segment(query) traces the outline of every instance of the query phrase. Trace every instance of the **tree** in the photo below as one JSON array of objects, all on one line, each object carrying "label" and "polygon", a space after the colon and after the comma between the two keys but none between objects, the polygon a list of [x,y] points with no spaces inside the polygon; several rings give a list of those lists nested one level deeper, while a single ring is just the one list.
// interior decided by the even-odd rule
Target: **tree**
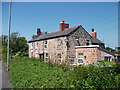
[{"label": "tree", "polygon": [[[16,55],[19,51],[19,55],[28,55],[28,48],[27,39],[26,41],[25,37],[20,37],[20,36],[19,32],[14,32],[10,34],[10,54],[11,56]],[[2,50],[1,50],[3,58],[5,56],[6,58],[7,50],[7,46],[8,36],[6,35],[2,35],[1,37],[0,35],[0,39],[2,39]]]},{"label": "tree", "polygon": [[32,38],[33,39],[39,36],[36,35],[33,35]]},{"label": "tree", "polygon": [[115,51],[115,50],[109,47],[106,47],[105,49],[111,52]]}]

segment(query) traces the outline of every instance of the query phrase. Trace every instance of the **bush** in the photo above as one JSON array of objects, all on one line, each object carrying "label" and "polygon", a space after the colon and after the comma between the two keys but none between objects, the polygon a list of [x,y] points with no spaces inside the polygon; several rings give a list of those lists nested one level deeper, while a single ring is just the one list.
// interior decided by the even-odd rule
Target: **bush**
[{"label": "bush", "polygon": [[43,60],[41,60],[33,58],[29,59],[28,57],[15,57],[13,61],[10,61],[10,79],[13,88],[91,88],[95,89],[104,88],[119,88],[120,86],[120,77],[119,66],[120,64],[115,64],[111,67],[96,67],[91,65],[81,66],[75,66],[73,70],[68,70],[64,69],[64,65],[62,66],[56,66],[49,63],[51,62],[45,63],[44,64]]},{"label": "bush", "polygon": [[90,64],[91,65],[95,67],[112,67],[116,65],[115,63],[106,61],[97,61]]},{"label": "bush", "polygon": [[94,67],[90,65],[86,66],[77,66],[74,68],[74,72],[76,76],[74,77],[76,77],[74,81],[76,82],[74,83],[75,87],[80,88],[116,88],[120,87],[120,84],[119,86],[120,81],[118,81],[119,75],[118,77],[116,71],[115,73],[115,68],[113,67]]}]

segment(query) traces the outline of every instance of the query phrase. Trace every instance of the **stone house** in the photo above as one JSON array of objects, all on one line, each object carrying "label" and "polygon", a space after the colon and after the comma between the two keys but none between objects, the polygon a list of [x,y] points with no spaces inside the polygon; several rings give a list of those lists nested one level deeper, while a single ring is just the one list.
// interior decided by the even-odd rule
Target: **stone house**
[{"label": "stone house", "polygon": [[112,61],[114,58],[114,54],[104,49],[105,45],[104,47],[105,44],[98,39],[97,38],[97,33],[93,28],[91,35],[80,25],[79,26],[69,27],[69,24],[68,24],[63,21],[60,24],[60,30],[58,31],[42,35],[40,29],[37,29],[37,33],[38,37],[33,39],[29,41],[29,57],[42,58],[46,62],[51,61],[49,62],[60,64],[64,63],[68,63],[71,65],[86,65],[99,60],[103,60]]}]

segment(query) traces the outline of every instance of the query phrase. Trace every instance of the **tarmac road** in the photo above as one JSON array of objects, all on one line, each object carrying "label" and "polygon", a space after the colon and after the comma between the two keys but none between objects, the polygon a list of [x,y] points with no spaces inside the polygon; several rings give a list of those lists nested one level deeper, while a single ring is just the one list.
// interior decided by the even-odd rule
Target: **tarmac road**
[{"label": "tarmac road", "polygon": [[8,73],[7,68],[5,64],[1,62],[3,61],[0,60],[0,90],[3,88],[11,88],[9,77],[9,71]]}]

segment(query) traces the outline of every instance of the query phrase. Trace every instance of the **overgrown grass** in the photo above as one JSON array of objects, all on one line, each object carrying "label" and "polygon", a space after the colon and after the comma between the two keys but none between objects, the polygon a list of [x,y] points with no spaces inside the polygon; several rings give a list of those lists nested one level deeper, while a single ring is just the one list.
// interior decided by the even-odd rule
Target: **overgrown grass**
[{"label": "overgrown grass", "polygon": [[30,59],[27,57],[16,57],[15,59],[10,62],[10,80],[13,88],[116,88],[120,87],[120,72],[118,66],[119,68],[120,64],[118,65],[114,65],[114,67],[95,67],[90,65],[86,66],[75,66],[73,71],[67,70],[67,71],[63,69],[60,67],[52,65],[48,63],[45,63],[37,59]]},{"label": "overgrown grass", "polygon": [[30,59],[26,57],[20,58],[21,57],[17,58],[16,59],[18,60],[11,61],[10,64],[10,80],[12,84],[12,87],[15,88],[61,88],[59,87],[65,88],[70,86],[68,85],[71,85],[72,72],[70,71],[66,71],[62,70],[62,68],[55,66],[48,64],[50,63],[45,63],[36,59]]}]

